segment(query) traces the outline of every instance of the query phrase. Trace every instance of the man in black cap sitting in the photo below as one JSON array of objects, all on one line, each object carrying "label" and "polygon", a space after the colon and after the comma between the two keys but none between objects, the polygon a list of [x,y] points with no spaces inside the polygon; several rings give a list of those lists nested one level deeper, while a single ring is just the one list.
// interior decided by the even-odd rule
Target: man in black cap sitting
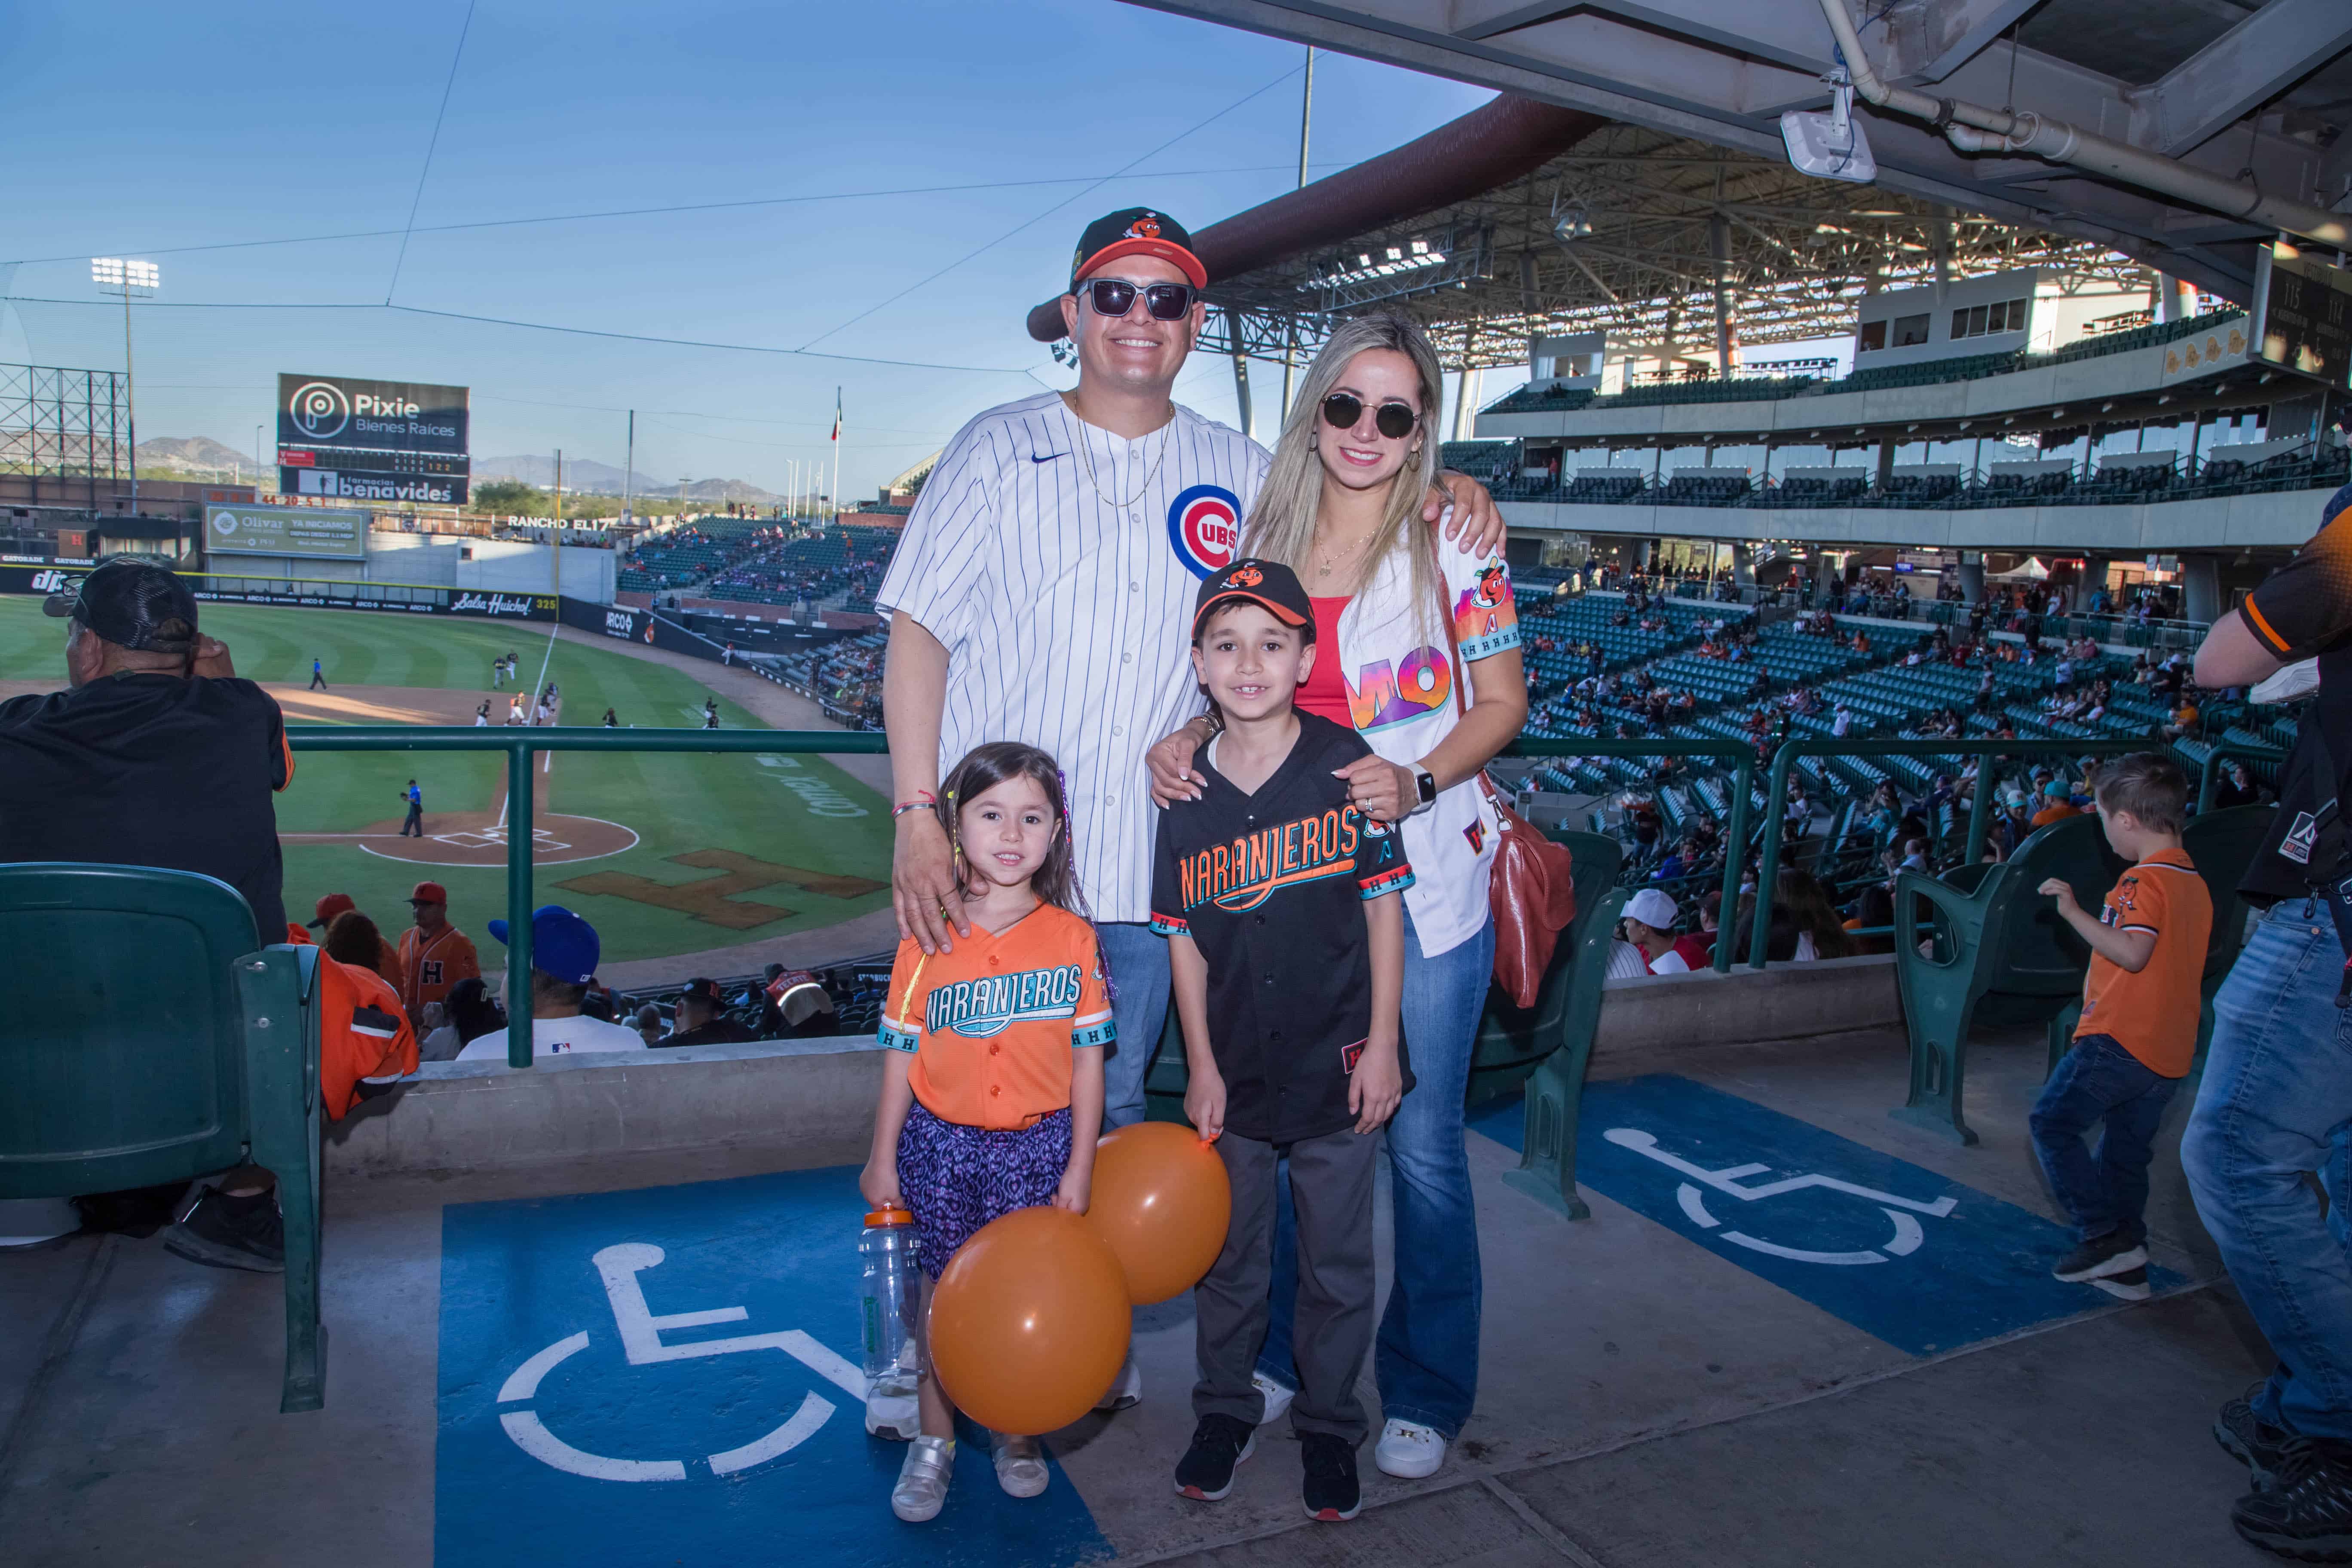
[{"label": "man in black cap sitting", "polygon": [[[287,941],[280,854],[271,795],[289,784],[295,771],[278,706],[256,683],[236,678],[226,645],[199,634],[194,595],[174,574],[143,562],[116,556],[44,605],[47,615],[68,620],[65,656],[68,689],[0,701],[0,861],[76,860],[183,869],[213,876],[236,889],[252,910],[260,943]],[[226,1173],[215,1188],[199,1188],[165,1240],[171,1249],[201,1263],[267,1271],[282,1268],[282,1230],[267,1173],[247,1166]]]},{"label": "man in black cap sitting", "polygon": [[707,977],[691,980],[678,999],[673,1033],[659,1043],[666,1047],[746,1042],[755,1037],[751,1030],[725,1015],[725,996],[717,982]]}]

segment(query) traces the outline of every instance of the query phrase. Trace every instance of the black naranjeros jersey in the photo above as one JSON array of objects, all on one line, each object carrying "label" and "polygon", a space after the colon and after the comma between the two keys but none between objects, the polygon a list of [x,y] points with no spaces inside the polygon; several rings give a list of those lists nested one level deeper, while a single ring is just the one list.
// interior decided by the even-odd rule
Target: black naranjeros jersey
[{"label": "black naranjeros jersey", "polygon": [[1302,711],[1301,732],[1289,756],[1255,794],[1244,794],[1203,760],[1203,798],[1165,810],[1159,824],[1151,904],[1154,929],[1192,937],[1207,963],[1210,1042],[1227,1089],[1226,1126],[1245,1138],[1280,1143],[1328,1134],[1353,1124],[1348,1105],[1349,1078],[1370,1027],[1370,974],[1364,900],[1403,890],[1414,880],[1397,832],[1357,810],[1335,772],[1370,752],[1353,731]]}]

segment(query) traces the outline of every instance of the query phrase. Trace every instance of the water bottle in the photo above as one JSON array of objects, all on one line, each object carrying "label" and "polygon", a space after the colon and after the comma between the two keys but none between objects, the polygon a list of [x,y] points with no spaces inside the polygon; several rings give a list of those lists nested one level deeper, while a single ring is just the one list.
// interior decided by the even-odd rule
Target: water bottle
[{"label": "water bottle", "polygon": [[884,1205],[867,1214],[859,1246],[861,1267],[860,1303],[865,1371],[867,1380],[866,1430],[872,1435],[900,1440],[912,1440],[921,1430],[917,1384],[920,1358],[915,1337],[920,1302],[917,1255],[919,1244],[909,1210]]}]

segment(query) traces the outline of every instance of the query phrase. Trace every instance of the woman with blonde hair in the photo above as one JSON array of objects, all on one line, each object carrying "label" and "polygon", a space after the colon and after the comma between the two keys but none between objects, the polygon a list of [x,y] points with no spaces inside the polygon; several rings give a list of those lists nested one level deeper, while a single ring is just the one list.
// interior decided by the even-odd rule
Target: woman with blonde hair
[{"label": "woman with blonde hair", "polygon": [[[1481,1291],[1475,1223],[1465,1143],[1464,1106],[1470,1059],[1495,961],[1488,897],[1497,825],[1478,775],[1523,727],[1528,705],[1511,586],[1503,560],[1444,549],[1421,504],[1439,467],[1434,430],[1442,405],[1442,370],[1426,334],[1410,319],[1382,312],[1341,323],[1309,368],[1239,541],[1241,552],[1287,563],[1307,587],[1315,611],[1318,656],[1296,698],[1298,707],[1355,729],[1373,752],[1344,770],[1353,803],[1372,817],[1399,824],[1417,880],[1406,892],[1406,959],[1402,1006],[1404,1047],[1417,1083],[1387,1129],[1393,1177],[1394,1282],[1376,1340],[1375,1364],[1386,1424],[1374,1456],[1383,1472],[1410,1479],[1435,1471],[1475,1402]],[[1290,1352],[1292,1216],[1282,1205],[1272,1321],[1257,1378],[1272,1420],[1298,1384]],[[1166,796],[1196,797],[1189,732],[1154,747],[1154,786]]]}]

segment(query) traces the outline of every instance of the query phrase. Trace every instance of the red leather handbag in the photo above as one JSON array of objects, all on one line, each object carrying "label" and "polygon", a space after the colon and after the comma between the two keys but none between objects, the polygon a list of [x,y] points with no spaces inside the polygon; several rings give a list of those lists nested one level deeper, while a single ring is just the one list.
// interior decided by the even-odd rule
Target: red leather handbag
[{"label": "red leather handbag", "polygon": [[[1520,1009],[1532,1007],[1561,933],[1576,916],[1571,852],[1541,833],[1511,808],[1482,768],[1477,783],[1496,818],[1498,833],[1490,886],[1490,905],[1496,937],[1494,975],[1496,983]],[[1458,717],[1467,711],[1463,691],[1465,676],[1450,605],[1445,603],[1442,557],[1435,561],[1439,614],[1449,641],[1452,684]],[[1431,542],[1433,556],[1438,548],[1433,530]]]}]

